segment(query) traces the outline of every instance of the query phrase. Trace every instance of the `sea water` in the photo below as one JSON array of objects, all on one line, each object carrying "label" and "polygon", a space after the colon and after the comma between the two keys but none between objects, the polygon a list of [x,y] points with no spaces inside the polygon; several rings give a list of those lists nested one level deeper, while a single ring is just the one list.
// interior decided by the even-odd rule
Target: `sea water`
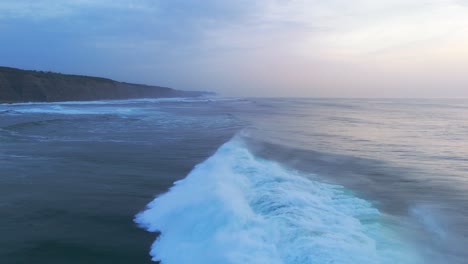
[{"label": "sea water", "polygon": [[175,98],[85,102],[0,104],[0,159],[1,263],[149,263],[153,260],[167,263],[467,263],[468,221],[468,100],[457,99],[337,99]]}]

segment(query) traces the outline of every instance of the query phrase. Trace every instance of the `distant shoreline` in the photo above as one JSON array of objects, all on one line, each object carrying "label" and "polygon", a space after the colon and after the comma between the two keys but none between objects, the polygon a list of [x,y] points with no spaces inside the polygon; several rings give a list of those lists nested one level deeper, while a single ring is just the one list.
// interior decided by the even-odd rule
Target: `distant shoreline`
[{"label": "distant shoreline", "polygon": [[0,66],[0,103],[52,102],[114,100],[153,98],[194,97],[209,95],[213,95],[215,93],[196,91],[185,91],[164,87],[120,82],[105,78],[49,72],[25,70]]}]

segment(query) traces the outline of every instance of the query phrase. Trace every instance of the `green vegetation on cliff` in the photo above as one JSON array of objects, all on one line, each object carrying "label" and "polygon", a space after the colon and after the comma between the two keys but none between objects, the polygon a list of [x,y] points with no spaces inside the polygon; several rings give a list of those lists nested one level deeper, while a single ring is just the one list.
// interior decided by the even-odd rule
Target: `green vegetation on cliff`
[{"label": "green vegetation on cliff", "polygon": [[164,87],[125,83],[104,78],[64,74],[49,72],[23,70],[6,67],[0,67],[0,102],[42,102],[65,101],[107,100],[118,99],[150,98],[169,97],[191,97],[204,95],[204,92],[196,92],[182,91]]}]

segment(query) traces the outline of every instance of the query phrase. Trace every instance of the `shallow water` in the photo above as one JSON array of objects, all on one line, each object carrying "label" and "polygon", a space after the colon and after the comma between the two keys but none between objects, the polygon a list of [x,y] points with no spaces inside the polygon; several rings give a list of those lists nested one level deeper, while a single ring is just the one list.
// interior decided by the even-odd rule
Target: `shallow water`
[{"label": "shallow water", "polygon": [[[468,100],[260,99],[221,98],[179,99],[111,101],[0,105],[0,214],[0,263],[150,263],[151,258],[167,263],[367,263],[467,263],[468,256],[464,249],[468,241],[468,142]],[[151,247],[158,232],[163,233]],[[148,233],[137,226],[157,233]]]}]

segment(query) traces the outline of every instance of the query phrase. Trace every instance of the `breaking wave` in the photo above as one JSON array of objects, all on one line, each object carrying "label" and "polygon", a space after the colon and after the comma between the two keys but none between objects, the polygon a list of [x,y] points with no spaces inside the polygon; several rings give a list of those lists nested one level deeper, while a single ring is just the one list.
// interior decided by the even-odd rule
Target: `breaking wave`
[{"label": "breaking wave", "polygon": [[193,98],[147,98],[139,99],[117,100],[85,101],[50,102],[30,102],[24,103],[0,104],[0,115],[40,114],[82,115],[118,114],[119,115],[130,115],[139,114],[145,111],[154,111],[154,106],[164,104],[200,104],[220,102],[248,102],[248,100],[239,98],[209,97],[197,97]]},{"label": "breaking wave", "polygon": [[290,264],[315,263],[421,263],[422,261],[410,244],[393,230],[386,215],[382,213],[369,202],[357,197],[353,193],[341,186],[321,182],[316,175],[309,175],[286,168],[277,163],[254,156],[245,146],[241,139],[235,138],[220,147],[215,154],[199,165],[184,179],[175,183],[167,193],[160,196],[150,203],[145,211],[136,216],[135,221],[148,231],[161,233],[151,248],[153,260],[168,264],[189,263],[286,263]]}]

